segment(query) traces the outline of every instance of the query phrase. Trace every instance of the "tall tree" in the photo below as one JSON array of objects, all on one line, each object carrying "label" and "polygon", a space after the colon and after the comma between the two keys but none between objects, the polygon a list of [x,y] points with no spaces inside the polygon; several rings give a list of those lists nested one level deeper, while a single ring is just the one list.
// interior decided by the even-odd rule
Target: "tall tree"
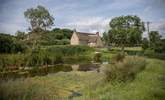
[{"label": "tall tree", "polygon": [[149,42],[150,48],[154,49],[155,47],[156,49],[156,47],[160,40],[161,36],[160,36],[158,31],[153,31],[149,32],[148,36],[149,34],[149,38],[150,44]]},{"label": "tall tree", "polygon": [[30,29],[33,30],[37,28],[40,28],[46,30],[46,28],[48,28],[54,24],[53,22],[54,20],[53,16],[51,16],[48,10],[42,6],[38,5],[37,8],[33,8],[27,9],[24,13],[25,18],[27,18],[30,23],[31,27]]},{"label": "tall tree", "polygon": [[103,39],[105,43],[106,46],[110,45],[109,44],[109,36],[107,32],[104,32],[103,35]]},{"label": "tall tree", "polygon": [[29,20],[27,21],[29,21],[31,26],[30,28],[31,32],[29,33],[29,37],[30,37],[33,43],[33,49],[34,49],[37,43],[37,42],[41,36],[43,32],[44,34],[45,32],[43,31],[46,31],[46,29],[51,27],[54,23],[53,24],[54,19],[53,16],[51,16],[48,10],[42,6],[38,5],[40,6],[37,6],[37,8],[33,8],[27,9],[24,13],[25,18]]},{"label": "tall tree", "polygon": [[139,17],[135,16],[131,16],[129,15],[127,16],[121,16],[113,18],[109,24],[111,29],[109,32],[109,33],[111,37],[112,40],[113,38],[113,42],[119,46],[121,46],[121,50],[124,51],[124,48],[126,44],[137,44],[141,42],[142,38],[142,32],[145,30],[144,25],[144,24]]},{"label": "tall tree", "polygon": [[149,48],[149,42],[147,38],[143,38],[142,43],[142,48],[145,50]]}]

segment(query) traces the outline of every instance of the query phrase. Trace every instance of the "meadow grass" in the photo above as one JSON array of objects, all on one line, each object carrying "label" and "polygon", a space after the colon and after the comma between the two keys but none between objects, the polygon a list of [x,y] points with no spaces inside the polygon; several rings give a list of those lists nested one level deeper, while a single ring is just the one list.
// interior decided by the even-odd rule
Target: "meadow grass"
[{"label": "meadow grass", "polygon": [[[63,100],[68,99],[83,100],[164,100],[165,98],[165,60],[152,59],[148,58],[143,58],[146,60],[147,64],[146,68],[135,76],[135,79],[130,81],[122,82],[113,81],[107,82],[104,80],[105,76],[101,71],[100,73],[94,72],[80,72],[76,71],[68,72],[61,72],[54,74],[49,74],[46,76],[37,76],[30,78],[14,80],[5,81],[0,83],[0,100],[10,100],[8,99],[17,100]],[[113,57],[114,53],[110,53],[113,51],[101,50],[102,55],[102,59],[110,59]],[[95,53],[90,53],[90,56],[94,54]]]},{"label": "meadow grass", "polygon": [[74,98],[80,100],[78,99],[84,100],[82,99],[91,100],[164,100],[165,98],[165,61],[161,60],[153,59],[148,59],[147,62],[148,64],[145,70],[138,74],[137,73],[136,79],[130,82],[129,81],[125,83],[126,82],[120,82],[120,83],[115,81],[104,83],[98,85],[94,88],[88,88],[84,89],[84,95],[80,98]]},{"label": "meadow grass", "polygon": [[[72,93],[78,93],[81,95],[83,95],[82,91],[85,86],[91,84],[97,83],[96,81],[100,80],[102,77],[102,75],[97,73],[98,72],[83,72],[73,71],[71,72],[60,72],[56,74],[50,74],[46,76],[41,77],[38,76],[30,78],[23,79],[19,79],[14,81],[10,80],[6,82],[2,82],[0,85],[0,99],[3,100],[10,100],[8,99],[17,100],[23,100],[21,99],[28,100],[50,100],[54,99],[57,100],[57,98],[60,99],[67,99],[75,95]],[[97,76],[97,80],[96,78]]]},{"label": "meadow grass", "polygon": [[[106,82],[102,79],[104,79],[104,75],[102,73],[92,72],[79,72],[75,71],[69,72],[60,72],[56,74],[50,74],[46,76],[39,77],[39,76],[34,77],[25,79],[20,79],[13,81],[11,80],[7,82],[3,82],[0,84],[0,88],[1,100],[7,100],[12,98],[12,100],[24,99],[25,100],[34,100],[43,99],[50,100],[52,99],[57,100],[57,98],[61,100],[66,99],[67,99],[71,96],[73,96],[73,99],[82,100],[164,100],[165,96],[165,65],[165,61],[163,60],[151,59],[147,59],[147,63],[148,63],[145,70],[137,74],[134,80],[133,81],[121,82],[112,81],[110,82]],[[75,93],[79,93],[80,95],[81,96],[72,95]]]}]

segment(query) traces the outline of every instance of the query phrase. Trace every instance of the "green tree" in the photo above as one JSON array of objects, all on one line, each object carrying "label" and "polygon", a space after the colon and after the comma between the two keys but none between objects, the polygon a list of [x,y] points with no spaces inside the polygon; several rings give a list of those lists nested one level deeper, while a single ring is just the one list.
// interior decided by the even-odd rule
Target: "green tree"
[{"label": "green tree", "polygon": [[147,38],[143,38],[142,43],[142,48],[145,50],[149,48],[149,42]]},{"label": "green tree", "polygon": [[72,35],[73,31],[69,29],[65,29],[55,28],[51,30],[52,31],[46,32],[46,33],[42,35],[41,44],[42,45],[62,45],[69,44],[70,43],[70,39]]},{"label": "green tree", "polygon": [[127,43],[127,45],[130,44],[137,44],[141,43],[142,36],[142,32],[145,30],[144,25],[144,24],[139,17],[135,16],[131,16],[130,15],[126,16],[121,16],[113,18],[109,24],[111,29],[110,29],[109,33],[112,40],[110,41],[113,41],[116,45],[120,46],[122,51],[124,51],[124,48]]},{"label": "green tree", "polygon": [[46,30],[46,28],[48,28],[54,24],[53,22],[54,20],[53,16],[51,16],[48,10],[42,6],[38,5],[37,8],[33,8],[27,9],[24,13],[25,18],[27,18],[30,23],[31,27],[31,30],[33,30],[37,28],[40,28]]},{"label": "green tree", "polygon": [[51,27],[54,23],[53,24],[54,19],[53,16],[51,16],[48,10],[42,6],[38,5],[40,6],[37,6],[37,8],[33,8],[27,9],[24,13],[25,18],[29,20],[27,21],[29,21],[31,26],[30,28],[31,32],[30,31],[29,36],[31,39],[29,40],[32,40],[33,48],[34,49],[36,45],[37,44],[39,39],[44,32],[45,34],[46,29]]},{"label": "green tree", "polygon": [[105,32],[103,34],[103,38],[102,36],[104,43],[105,41],[105,45],[108,46],[109,44],[109,34]]},{"label": "green tree", "polygon": [[8,34],[0,33],[0,53],[13,53],[20,52],[24,52],[24,51],[26,48],[27,47],[23,44],[18,42],[14,36]]},{"label": "green tree", "polygon": [[149,35],[150,47],[154,49],[154,47],[155,49],[157,44],[160,40],[161,36],[160,36],[158,31],[151,31],[150,33],[149,31],[148,37]]},{"label": "green tree", "polygon": [[18,30],[15,34],[16,35],[16,39],[19,40],[24,40],[25,38],[25,32],[22,32]]}]

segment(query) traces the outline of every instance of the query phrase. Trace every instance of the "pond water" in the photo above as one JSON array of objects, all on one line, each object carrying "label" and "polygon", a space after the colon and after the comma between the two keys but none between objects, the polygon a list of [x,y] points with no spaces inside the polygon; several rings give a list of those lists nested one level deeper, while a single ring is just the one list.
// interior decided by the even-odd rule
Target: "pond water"
[{"label": "pond water", "polygon": [[59,64],[51,66],[34,67],[29,67],[15,71],[5,72],[1,72],[0,75],[0,79],[4,80],[13,79],[22,78],[31,77],[38,76],[42,76],[53,73],[62,72],[60,71],[64,72],[77,71],[95,71],[99,72],[100,71],[99,68],[100,68],[102,64],[108,64],[107,62],[99,63],[86,62],[84,63],[80,62],[82,63],[77,64],[79,63],[71,64]]}]

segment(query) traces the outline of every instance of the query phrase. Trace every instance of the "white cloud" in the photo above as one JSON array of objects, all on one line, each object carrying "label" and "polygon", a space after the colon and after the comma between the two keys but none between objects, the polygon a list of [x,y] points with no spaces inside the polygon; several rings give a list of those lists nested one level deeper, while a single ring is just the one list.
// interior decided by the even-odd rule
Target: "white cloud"
[{"label": "white cloud", "polygon": [[17,30],[24,31],[25,31],[27,27],[22,26],[17,24],[5,23],[0,23],[0,31],[1,29],[0,33],[1,32],[14,35]]},{"label": "white cloud", "polygon": [[110,21],[110,18],[96,17],[80,17],[82,18],[78,18],[76,19],[72,22],[65,24],[67,25],[63,27],[68,27],[74,29],[74,28],[79,31],[92,32],[97,32],[97,31],[102,33],[103,32],[107,30],[109,26],[108,25]]},{"label": "white cloud", "polygon": [[[160,34],[161,35],[164,37],[165,37],[165,19],[161,19],[157,21],[153,21],[153,23],[151,20],[151,24],[150,22],[149,27],[150,31],[158,31]],[[147,31],[146,30],[143,34],[144,37],[147,37],[148,35]],[[146,25],[146,27],[147,27],[147,26]]]},{"label": "white cloud", "polygon": [[152,30],[155,31],[159,31],[162,36],[165,36],[165,19],[162,19],[156,22],[151,23],[150,28],[151,32]]}]

